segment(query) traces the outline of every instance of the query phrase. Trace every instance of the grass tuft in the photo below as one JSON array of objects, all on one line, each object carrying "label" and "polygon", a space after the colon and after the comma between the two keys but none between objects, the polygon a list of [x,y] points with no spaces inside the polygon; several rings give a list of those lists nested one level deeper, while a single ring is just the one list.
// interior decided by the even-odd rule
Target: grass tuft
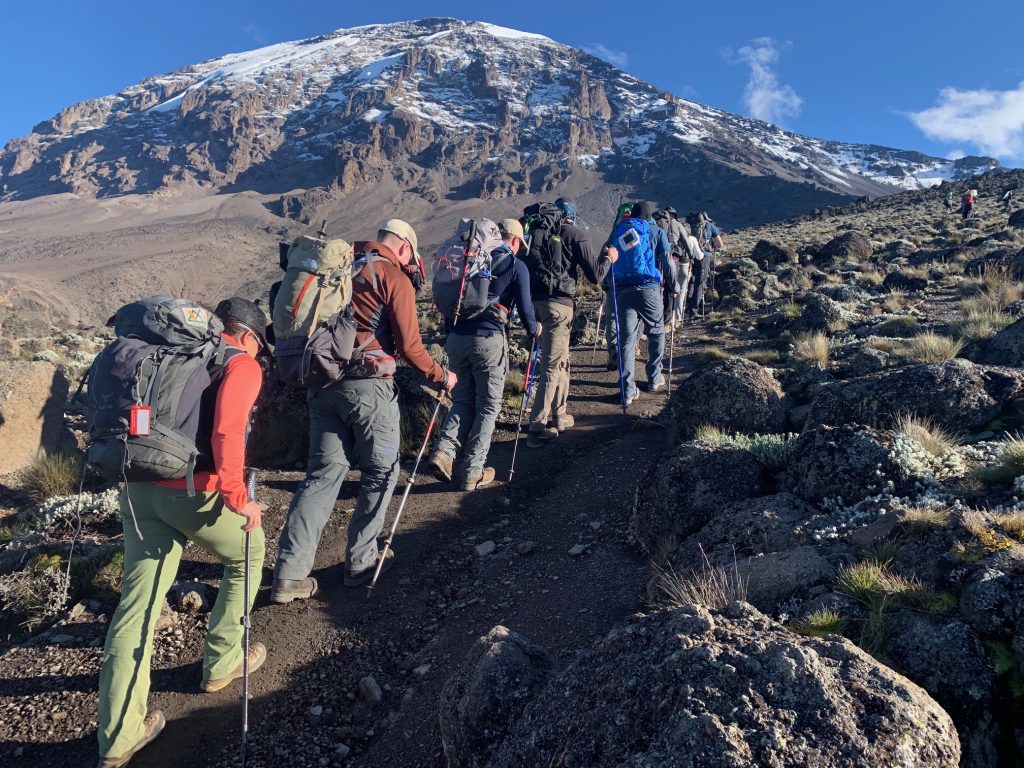
[{"label": "grass tuft", "polygon": [[948,526],[951,518],[949,509],[934,507],[912,507],[905,510],[899,518],[900,523],[912,529],[919,530],[926,530],[930,528],[943,528]]},{"label": "grass tuft", "polygon": [[904,355],[909,362],[921,364],[939,362],[955,358],[962,350],[965,342],[928,331],[911,338],[906,345]]},{"label": "grass tuft", "polygon": [[741,357],[761,365],[770,367],[778,364],[781,359],[781,354],[775,350],[756,350],[744,353]]},{"label": "grass tuft", "polygon": [[825,367],[829,361],[830,347],[828,337],[822,332],[811,332],[802,334],[796,337],[791,355],[792,359],[802,364],[820,367]]},{"label": "grass tuft", "polygon": [[876,330],[876,333],[881,336],[892,337],[906,337],[912,335],[917,327],[918,321],[916,317],[905,315],[901,315],[889,319],[880,324]]},{"label": "grass tuft", "polygon": [[929,454],[938,457],[944,456],[962,445],[960,438],[946,430],[935,422],[931,417],[918,417],[911,414],[900,414],[895,421],[895,431],[900,435],[916,443]]},{"label": "grass tuft", "polygon": [[1014,318],[1006,314],[990,310],[976,310],[967,312],[957,327],[957,335],[966,342],[983,341],[990,338],[1013,322]]},{"label": "grass tuft", "polygon": [[49,499],[60,496],[71,496],[78,491],[82,469],[82,457],[65,453],[57,453],[49,455],[41,455],[20,473],[20,481],[23,490],[35,504],[42,505]]},{"label": "grass tuft", "polygon": [[848,625],[848,620],[836,611],[821,609],[810,613],[793,620],[787,627],[794,633],[809,637],[825,637],[831,635],[843,635]]},{"label": "grass tuft", "polygon": [[700,571],[694,571],[684,576],[677,575],[671,568],[659,569],[656,585],[664,596],[666,605],[672,607],[696,604],[712,609],[720,610],[737,601],[746,601],[748,589],[747,580],[740,576],[738,569],[735,565],[731,572],[711,564],[705,553]]}]

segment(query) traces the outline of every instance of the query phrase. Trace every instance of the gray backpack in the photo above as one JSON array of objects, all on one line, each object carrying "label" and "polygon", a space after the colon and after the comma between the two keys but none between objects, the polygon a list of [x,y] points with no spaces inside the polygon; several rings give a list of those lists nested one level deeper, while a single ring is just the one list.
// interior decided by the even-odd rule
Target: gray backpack
[{"label": "gray backpack", "polygon": [[186,479],[189,496],[195,495],[193,472],[213,468],[210,444],[215,390],[211,385],[219,381],[230,358],[243,352],[221,342],[222,322],[210,312],[192,301],[156,295],[121,307],[113,318],[117,338],[100,352],[89,371],[86,415],[90,438],[85,460],[101,476],[110,480],[143,481]]}]

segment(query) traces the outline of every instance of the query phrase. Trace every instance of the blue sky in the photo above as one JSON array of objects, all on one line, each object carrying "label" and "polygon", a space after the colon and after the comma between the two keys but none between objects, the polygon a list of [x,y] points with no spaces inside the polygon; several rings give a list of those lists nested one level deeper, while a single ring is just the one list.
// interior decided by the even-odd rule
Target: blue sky
[{"label": "blue sky", "polygon": [[1020,54],[1024,9],[1022,0],[976,0],[972,3],[947,0],[859,0],[849,3],[739,1],[655,3],[604,2],[570,3],[521,1],[497,6],[479,2],[391,0],[382,4],[319,0],[177,0],[173,3],[55,0],[44,4],[12,0],[4,5],[4,50],[0,63],[0,144],[31,131],[33,125],[75,102],[113,93],[144,78],[217,56],[275,42],[312,37],[340,27],[440,16],[480,20],[534,32],[589,51],[666,90],[728,111],[759,117],[810,136],[918,150],[940,156],[989,153],[1010,166],[1024,166],[1024,55]]}]

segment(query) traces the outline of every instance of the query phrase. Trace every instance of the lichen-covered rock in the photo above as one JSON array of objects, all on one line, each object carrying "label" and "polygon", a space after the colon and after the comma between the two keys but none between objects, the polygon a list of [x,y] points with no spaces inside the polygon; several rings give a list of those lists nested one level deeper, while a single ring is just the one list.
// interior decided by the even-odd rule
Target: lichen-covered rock
[{"label": "lichen-covered rock", "polygon": [[859,262],[869,259],[872,254],[872,249],[870,241],[864,234],[850,230],[834,238],[818,251],[814,262],[820,266],[830,266],[848,261]]},{"label": "lichen-covered rock", "polygon": [[441,692],[439,717],[442,742],[448,768],[481,768],[486,765],[494,749],[512,721],[519,715],[530,700],[549,680],[554,664],[546,652],[527,638],[499,624],[477,640],[458,669],[446,682]]},{"label": "lichen-covered rock", "polygon": [[703,441],[696,441],[681,446],[670,456],[661,460],[639,484],[630,522],[629,538],[645,553],[663,553],[673,550],[678,540],[700,529],[726,505],[760,495],[764,468],[750,452],[745,449]]},{"label": "lichen-covered rock", "polygon": [[987,636],[1010,639],[1017,632],[1024,629],[1024,572],[1024,555],[1018,547],[1013,550],[1001,552],[998,557],[972,575],[961,593],[961,614],[979,632]]},{"label": "lichen-covered rock", "polygon": [[812,502],[817,502],[826,498],[839,498],[851,503],[887,491],[907,491],[913,480],[909,472],[893,458],[888,437],[883,433],[863,425],[844,425],[839,427],[824,426],[806,430],[794,444],[792,463],[787,475],[787,487],[798,496]]},{"label": "lichen-covered rock", "polygon": [[1019,367],[1024,365],[1024,317],[1002,329],[984,344],[983,358],[985,362],[994,365]]},{"label": "lichen-covered rock", "polygon": [[[766,613],[772,614],[778,610],[778,606],[796,594],[819,585],[829,584],[835,579],[836,567],[817,546],[803,546],[744,558],[735,557],[732,566],[737,576],[746,584],[748,602]],[[718,565],[728,568],[728,563]]]},{"label": "lichen-covered rock", "polygon": [[830,332],[839,328],[855,325],[863,322],[863,317],[819,292],[815,291],[807,294],[803,298],[803,310],[801,314],[791,325],[790,330],[794,333],[819,331]]},{"label": "lichen-covered rock", "polygon": [[895,271],[887,275],[884,280],[882,286],[884,290],[889,291],[897,290],[907,292],[913,292],[925,290],[929,283],[928,279],[923,277],[907,274],[901,271]]},{"label": "lichen-covered rock", "polygon": [[994,768],[997,764],[996,746],[998,727],[993,718],[994,674],[979,637],[967,624],[955,618],[937,617],[915,611],[900,611],[889,619],[885,653],[890,665],[926,690],[949,714],[957,728],[963,752],[963,766],[973,768]]},{"label": "lichen-covered rock", "polygon": [[940,425],[955,432],[981,428],[1024,391],[1024,371],[1005,368],[987,368],[962,359],[955,359],[936,363],[912,366],[850,380],[822,385],[812,405],[807,422],[808,426],[860,423],[884,427],[891,426],[898,415],[908,413],[933,419]]},{"label": "lichen-covered rock", "polygon": [[1011,214],[1008,221],[1008,226],[1018,229],[1024,229],[1024,209],[1018,209]]},{"label": "lichen-covered rock", "polygon": [[672,398],[677,435],[685,439],[691,437],[699,426],[712,425],[728,432],[757,433],[775,433],[784,431],[786,422],[786,400],[781,386],[771,371],[751,361],[741,358],[731,358],[703,368],[678,386]]},{"label": "lichen-covered rock", "polygon": [[798,256],[795,250],[789,246],[762,239],[758,241],[749,257],[764,270],[770,270],[782,264],[795,264],[798,260]]},{"label": "lichen-covered rock", "polygon": [[880,664],[846,640],[800,638],[746,604],[736,603],[719,612],[689,605],[640,616],[615,630],[561,673],[528,706],[489,764],[489,768],[547,768],[553,765],[586,767],[731,768],[774,765],[778,768],[955,768],[961,755],[958,738],[950,718],[921,688]]},{"label": "lichen-covered rock", "polygon": [[30,464],[40,452],[53,453],[59,449],[64,426],[64,412],[69,390],[69,382],[59,369],[47,362],[8,362],[0,367],[0,447],[0,475],[16,472]]}]

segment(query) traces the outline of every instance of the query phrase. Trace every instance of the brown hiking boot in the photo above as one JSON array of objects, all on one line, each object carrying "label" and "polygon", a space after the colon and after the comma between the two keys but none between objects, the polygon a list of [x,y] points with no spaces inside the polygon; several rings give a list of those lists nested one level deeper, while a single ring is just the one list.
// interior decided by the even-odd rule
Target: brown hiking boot
[{"label": "brown hiking boot", "polygon": [[154,740],[162,731],[167,723],[161,710],[156,710],[147,714],[144,720],[144,730],[143,735],[139,742],[128,752],[118,756],[107,756],[99,758],[98,768],[120,768],[128,764],[135,755]]},{"label": "brown hiking boot", "polygon": [[[365,568],[351,573],[346,567],[345,574],[343,580],[345,586],[353,587],[368,583],[371,581],[376,570],[377,563]],[[394,557],[394,550],[388,549],[384,558],[384,562],[381,570],[381,574],[386,573],[390,568],[393,563]]]},{"label": "brown hiking boot", "polygon": [[453,458],[444,453],[436,450],[430,455],[429,463],[433,469],[433,473],[437,479],[444,481],[451,482],[453,475]]},{"label": "brown hiking boot", "polygon": [[493,482],[495,478],[495,470],[490,467],[484,467],[481,475],[470,478],[466,478],[462,483],[460,488],[464,491],[472,491],[483,487]]},{"label": "brown hiking boot", "polygon": [[546,429],[536,431],[531,429],[528,434],[527,448],[538,448],[548,445],[558,438],[559,432],[553,428],[544,428]]},{"label": "brown hiking boot", "polygon": [[[244,671],[244,663],[240,663],[228,676],[204,680],[201,685],[201,690],[206,693],[212,693],[222,690],[235,680],[243,677]],[[267,649],[263,643],[255,643],[249,649],[249,674],[253,673],[263,665],[267,657]]]},{"label": "brown hiking boot", "polygon": [[573,416],[569,414],[566,414],[554,420],[554,428],[560,433],[561,433],[575,426],[575,421]]},{"label": "brown hiking boot", "polygon": [[318,593],[318,581],[314,578],[308,577],[300,580],[280,579],[274,580],[270,598],[270,602],[278,604],[285,604],[296,600],[309,599]]}]

